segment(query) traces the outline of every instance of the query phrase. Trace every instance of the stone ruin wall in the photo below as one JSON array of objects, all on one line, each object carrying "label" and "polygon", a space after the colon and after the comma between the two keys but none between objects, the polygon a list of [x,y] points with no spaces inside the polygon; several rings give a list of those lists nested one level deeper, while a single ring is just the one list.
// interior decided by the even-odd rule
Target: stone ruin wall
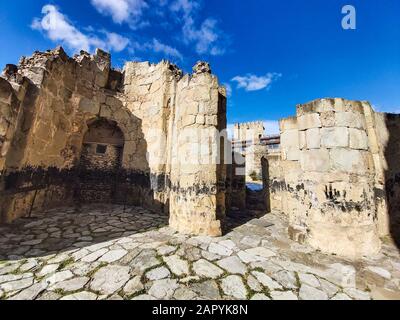
[{"label": "stone ruin wall", "polygon": [[258,140],[260,136],[264,136],[265,129],[264,127],[264,123],[261,121],[254,121],[256,122],[238,123],[234,124],[233,140],[236,141],[256,141]]},{"label": "stone ruin wall", "polygon": [[[201,63],[194,68],[195,74],[182,77],[182,71],[165,60],[157,65],[146,63],[127,63],[123,72],[112,70],[110,55],[100,50],[93,56],[84,52],[72,58],[68,57],[61,48],[43,53],[37,52],[30,58],[23,58],[18,66],[9,65],[0,79],[0,102],[1,110],[0,135],[1,149],[0,166],[1,174],[1,221],[10,221],[36,210],[46,209],[53,206],[73,204],[76,199],[76,190],[83,140],[89,124],[99,119],[104,119],[115,124],[124,134],[124,144],[116,196],[113,200],[118,203],[141,205],[171,214],[171,225],[180,231],[204,234],[220,234],[220,221],[225,215],[224,189],[221,182],[225,180],[225,167],[220,165],[190,166],[180,157],[188,146],[185,141],[179,141],[183,130],[188,127],[212,131],[226,127],[226,95],[207,64]],[[90,182],[84,186],[90,188]]]},{"label": "stone ruin wall", "polygon": [[[270,161],[269,183],[271,209],[283,212],[288,216],[290,223],[289,234],[295,241],[305,241],[324,252],[355,258],[376,253],[380,250],[380,238],[389,234],[391,225],[395,220],[396,208],[389,210],[388,204],[397,202],[399,191],[397,182],[399,175],[398,165],[391,166],[388,162],[392,163],[399,153],[399,133],[400,117],[374,112],[369,103],[339,99],[321,99],[297,107],[297,116],[281,120],[280,124],[281,134],[281,157]],[[386,196],[387,191],[393,200],[387,201]],[[389,139],[396,140],[389,144]]]}]

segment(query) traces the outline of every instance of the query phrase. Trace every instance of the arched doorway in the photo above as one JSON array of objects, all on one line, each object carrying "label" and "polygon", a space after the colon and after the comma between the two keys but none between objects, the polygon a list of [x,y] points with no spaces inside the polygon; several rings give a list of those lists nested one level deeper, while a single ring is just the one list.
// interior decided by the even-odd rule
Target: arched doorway
[{"label": "arched doorway", "polygon": [[123,133],[116,122],[101,118],[92,121],[88,123],[88,129],[83,140],[79,169],[79,200],[85,202],[112,202],[115,197],[117,190],[119,172],[121,168],[123,152],[125,141]]}]

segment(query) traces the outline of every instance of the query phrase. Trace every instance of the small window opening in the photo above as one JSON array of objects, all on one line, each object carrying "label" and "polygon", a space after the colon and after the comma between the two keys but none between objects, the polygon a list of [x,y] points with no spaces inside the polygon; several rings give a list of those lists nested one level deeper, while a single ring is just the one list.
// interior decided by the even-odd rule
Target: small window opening
[{"label": "small window opening", "polygon": [[98,144],[96,149],[96,153],[99,154],[105,154],[107,150],[107,146],[105,145],[100,145]]}]

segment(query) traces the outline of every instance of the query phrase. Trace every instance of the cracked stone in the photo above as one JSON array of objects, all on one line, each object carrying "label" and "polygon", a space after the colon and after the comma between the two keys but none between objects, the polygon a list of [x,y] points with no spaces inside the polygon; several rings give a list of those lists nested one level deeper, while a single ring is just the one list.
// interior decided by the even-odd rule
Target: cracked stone
[{"label": "cracked stone", "polygon": [[62,297],[60,300],[81,300],[85,301],[90,300],[95,300],[97,299],[97,295],[91,292],[84,291],[82,292],[76,293]]},{"label": "cracked stone", "polygon": [[71,292],[76,291],[81,289],[88,283],[90,279],[87,277],[79,277],[73,279],[64,281],[57,283],[50,288],[52,290],[62,289],[64,292]]},{"label": "cracked stone", "polygon": [[123,290],[126,295],[131,296],[140,292],[143,290],[144,290],[144,286],[141,282],[141,277],[139,276],[137,276],[127,282]]},{"label": "cracked stone", "polygon": [[152,296],[158,299],[164,299],[166,300],[171,298],[178,287],[177,280],[165,279],[161,280],[155,281],[151,288],[149,289],[148,293]]},{"label": "cracked stone", "polygon": [[102,256],[99,260],[99,261],[108,263],[112,263],[121,259],[127,254],[127,251],[125,250],[119,249],[121,250],[113,250],[108,252]]},{"label": "cracked stone", "polygon": [[235,297],[235,298],[244,300],[247,296],[247,291],[244,285],[241,277],[234,275],[222,279],[221,283],[221,287],[224,293],[229,296]]},{"label": "cracked stone", "polygon": [[264,294],[256,293],[258,294],[252,295],[254,296],[250,299],[256,301],[271,300],[271,299]]},{"label": "cracked stone", "polygon": [[218,266],[219,266],[228,272],[234,274],[239,274],[243,275],[246,274],[247,270],[246,266],[241,261],[238,257],[234,256],[230,257],[228,257],[221,260],[217,262]]},{"label": "cracked stone", "polygon": [[171,271],[176,275],[180,277],[185,275],[189,275],[189,266],[187,262],[176,255],[165,257],[163,259],[168,266]]},{"label": "cracked stone", "polygon": [[286,301],[291,300],[298,300],[298,297],[291,291],[273,291],[270,293],[272,300],[282,300]]},{"label": "cracked stone", "polygon": [[211,243],[208,248],[208,251],[211,253],[216,254],[222,256],[230,256],[233,252],[232,250],[222,245],[215,243]]},{"label": "cracked stone", "polygon": [[343,293],[340,293],[336,294],[333,298],[332,296],[331,300],[353,300],[350,297]]},{"label": "cracked stone", "polygon": [[101,257],[106,253],[109,252],[107,251],[109,250],[104,248],[87,255],[80,260],[83,262],[93,262],[97,260]]},{"label": "cracked stone", "polygon": [[90,283],[90,287],[93,291],[108,295],[112,294],[123,287],[128,281],[130,277],[129,274],[129,267],[121,266],[110,265],[102,268],[94,274],[92,282]]},{"label": "cracked stone", "polygon": [[69,270],[65,270],[67,271],[63,271],[55,273],[44,279],[44,281],[50,285],[57,284],[55,283],[66,281],[64,280],[68,280],[74,277],[74,274]]},{"label": "cracked stone", "polygon": [[146,278],[152,281],[164,279],[170,276],[170,272],[167,268],[163,267],[158,268],[154,269],[153,269],[146,273]]},{"label": "cracked stone", "polygon": [[223,270],[209,262],[206,260],[202,259],[197,261],[193,264],[193,269],[194,271],[198,276],[208,278],[215,279],[221,276],[224,272]]},{"label": "cracked stone", "polygon": [[49,274],[56,272],[59,267],[59,264],[52,264],[48,265],[45,265],[36,275],[36,276],[41,277],[47,276]]},{"label": "cracked stone", "polygon": [[302,284],[306,284],[313,287],[318,288],[320,287],[320,283],[318,279],[313,275],[309,274],[299,273],[299,279]]},{"label": "cracked stone", "polygon": [[264,286],[270,289],[271,290],[278,289],[278,290],[282,289],[282,287],[279,283],[275,281],[271,278],[265,274],[257,271],[253,271],[252,273],[255,278]]},{"label": "cracked stone", "polygon": [[328,300],[328,295],[324,292],[320,290],[305,284],[303,284],[300,289],[299,294],[300,299],[303,300]]},{"label": "cracked stone", "polygon": [[218,285],[215,281],[211,280],[200,283],[196,283],[191,285],[190,289],[192,290],[198,294],[202,297],[206,299],[213,300],[220,300],[221,298]]},{"label": "cracked stone", "polygon": [[16,295],[10,298],[10,300],[33,300],[41,293],[47,288],[47,283],[46,283],[42,281],[42,282],[34,284],[28,288],[22,291]]},{"label": "cracked stone", "polygon": [[8,282],[0,284],[0,290],[4,291],[5,292],[15,291],[24,289],[32,285],[34,280],[33,277],[31,278],[26,278],[10,282]]}]

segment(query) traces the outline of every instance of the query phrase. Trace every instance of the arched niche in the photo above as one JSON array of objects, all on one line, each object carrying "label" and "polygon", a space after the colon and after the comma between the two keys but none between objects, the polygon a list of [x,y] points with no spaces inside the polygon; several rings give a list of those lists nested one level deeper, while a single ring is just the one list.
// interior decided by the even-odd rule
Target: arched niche
[{"label": "arched niche", "polygon": [[90,121],[88,124],[88,129],[84,137],[81,158],[81,164],[85,169],[92,170],[104,170],[108,171],[118,169],[121,165],[123,150],[125,142],[124,134],[123,133],[116,122],[104,118],[101,118]]}]

